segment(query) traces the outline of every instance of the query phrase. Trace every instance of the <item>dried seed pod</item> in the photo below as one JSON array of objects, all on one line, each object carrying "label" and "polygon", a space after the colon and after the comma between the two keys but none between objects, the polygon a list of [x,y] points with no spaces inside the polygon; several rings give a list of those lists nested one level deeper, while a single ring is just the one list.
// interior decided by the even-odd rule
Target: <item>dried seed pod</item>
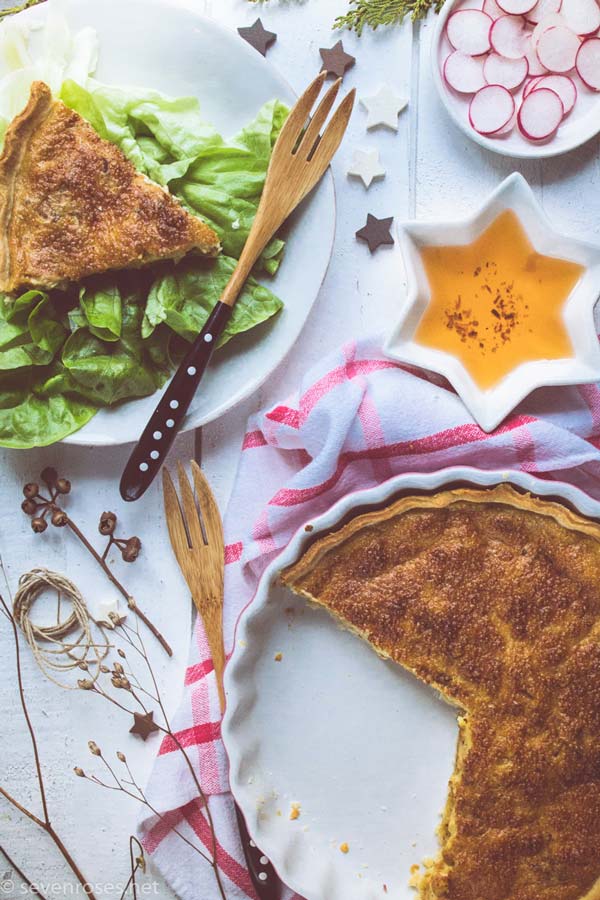
[{"label": "dried seed pod", "polygon": [[117,751],[116,755],[119,761],[123,763],[126,763],[126,758],[125,754],[120,751]]},{"label": "dried seed pod", "polygon": [[92,690],[94,686],[92,681],[89,679],[79,679],[77,682],[78,687],[83,690]]},{"label": "dried seed pod", "polygon": [[80,767],[74,767],[73,772],[79,777],[85,777],[85,773],[83,769]]},{"label": "dried seed pod", "polygon": [[88,740],[88,747],[90,751],[91,754],[97,756],[102,756],[101,750],[98,746],[94,741],[90,740],[89,742]]},{"label": "dried seed pod", "polygon": [[51,521],[53,526],[59,527],[63,527],[67,525],[68,521],[68,516],[65,511],[57,508],[52,512]]},{"label": "dried seed pod", "polygon": [[36,483],[27,483],[23,489],[23,493],[25,497],[29,499],[33,499],[39,492],[39,485]]},{"label": "dried seed pod", "polygon": [[88,663],[84,660],[80,660],[79,664],[78,662],[78,666],[81,670],[85,671],[89,671],[89,667]]},{"label": "dried seed pod", "polygon": [[115,662],[113,667],[115,672],[120,675],[124,674],[124,670],[123,666],[119,663]]},{"label": "dried seed pod", "polygon": [[103,664],[101,665],[100,666],[100,672],[104,674],[108,674],[110,671],[109,667]]},{"label": "dried seed pod", "polygon": [[41,478],[49,488],[53,488],[55,486],[58,476],[56,469],[52,467],[45,467],[41,474]]},{"label": "dried seed pod", "polygon": [[32,518],[31,525],[34,532],[39,534],[44,532],[47,528],[48,524],[44,518],[40,517]]},{"label": "dried seed pod", "polygon": [[126,658],[126,654],[124,650],[122,648],[118,648],[117,653],[118,651],[118,655],[122,658]]},{"label": "dried seed pod", "polygon": [[105,536],[109,536],[114,533],[117,522],[117,517],[115,513],[108,511],[104,511],[101,516],[99,523],[99,532]]},{"label": "dried seed pod", "polygon": [[31,499],[26,499],[22,502],[21,507],[24,513],[30,516],[34,515],[38,509],[38,505],[35,500],[30,498]]},{"label": "dried seed pod", "polygon": [[129,562],[135,561],[138,557],[141,550],[141,540],[135,536],[127,540],[124,547],[122,549],[122,556],[124,561]]},{"label": "dried seed pod", "polygon": [[69,480],[61,477],[57,479],[56,484],[56,489],[59,494],[65,495],[71,492],[71,484]]}]

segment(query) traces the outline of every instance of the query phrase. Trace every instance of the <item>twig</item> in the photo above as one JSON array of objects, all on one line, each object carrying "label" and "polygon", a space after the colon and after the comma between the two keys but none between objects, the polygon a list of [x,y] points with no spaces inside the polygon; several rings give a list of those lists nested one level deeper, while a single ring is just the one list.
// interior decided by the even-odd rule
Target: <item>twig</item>
[{"label": "twig", "polygon": [[5,858],[9,865],[16,875],[20,878],[22,882],[30,891],[44,900],[46,900],[45,896],[42,892],[25,874],[22,870],[11,857],[4,847],[0,844],[0,852]]},{"label": "twig", "polygon": [[89,900],[96,900],[86,879],[51,823],[48,807],[36,735],[30,717],[26,700],[22,676],[19,636],[16,623],[2,595],[0,593],[0,603],[8,617],[12,628],[14,641],[18,691],[21,706],[30,737],[34,758],[36,774],[43,811],[43,819],[39,818],[17,801],[4,789],[0,787],[0,793],[16,808],[34,822],[49,835],[71,870],[81,885]]}]

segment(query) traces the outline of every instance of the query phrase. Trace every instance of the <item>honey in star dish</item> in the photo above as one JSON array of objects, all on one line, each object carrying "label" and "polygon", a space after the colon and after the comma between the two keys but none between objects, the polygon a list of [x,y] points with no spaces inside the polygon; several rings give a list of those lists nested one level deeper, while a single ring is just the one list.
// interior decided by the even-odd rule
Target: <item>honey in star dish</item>
[{"label": "honey in star dish", "polygon": [[535,251],[515,213],[507,209],[472,243],[464,246],[425,246],[419,250],[429,284],[431,299],[416,329],[414,341],[422,345],[447,352],[458,358],[481,389],[492,388],[520,364],[533,360],[569,358],[573,356],[573,347],[563,319],[563,308],[584,270],[576,263],[539,254]]}]

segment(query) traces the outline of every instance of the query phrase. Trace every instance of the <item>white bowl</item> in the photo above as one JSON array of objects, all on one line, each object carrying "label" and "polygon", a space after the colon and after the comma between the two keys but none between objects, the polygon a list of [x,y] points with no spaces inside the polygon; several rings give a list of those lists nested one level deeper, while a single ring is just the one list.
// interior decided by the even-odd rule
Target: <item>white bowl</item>
[{"label": "white bowl", "polygon": [[[504,137],[490,138],[479,134],[469,125],[468,112],[471,95],[458,94],[445,83],[441,70],[441,64],[452,50],[446,35],[446,23],[451,13],[461,8],[482,8],[482,0],[447,0],[437,19],[432,45],[431,61],[434,81],[443,104],[451,117],[461,130],[477,143],[489,150],[504,155],[521,158],[546,158],[567,152],[586,142],[600,132],[600,94],[587,88],[575,73],[568,73],[575,81],[578,92],[578,99],[574,109],[561,125],[553,138],[546,142],[531,142],[522,137],[516,125],[510,134]],[[514,94],[518,109],[521,93],[517,90]]]},{"label": "white bowl", "polygon": [[[407,296],[401,310],[400,318],[385,345],[385,352],[392,358],[440,373],[449,380],[478,424],[486,431],[492,431],[521,400],[535,389],[544,386],[588,383],[600,380],[600,348],[592,314],[600,291],[600,247],[556,232],[537,202],[528,184],[520,174],[514,173],[501,183],[479,211],[462,221],[429,223],[407,222],[399,225],[398,230],[407,276]],[[430,299],[430,289],[419,252],[419,247],[469,244],[505,210],[514,210],[537,252],[581,264],[585,271],[567,299],[562,312],[563,320],[574,349],[574,357],[557,360],[536,360],[520,364],[491,389],[481,390],[455,355],[417,344],[413,339],[416,328]]]}]

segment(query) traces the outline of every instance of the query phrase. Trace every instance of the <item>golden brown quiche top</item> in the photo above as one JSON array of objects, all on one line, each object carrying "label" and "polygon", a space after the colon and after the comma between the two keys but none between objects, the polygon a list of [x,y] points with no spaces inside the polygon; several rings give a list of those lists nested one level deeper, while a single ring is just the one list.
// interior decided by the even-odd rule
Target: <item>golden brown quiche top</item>
[{"label": "golden brown quiche top", "polygon": [[464,489],[403,498],[386,509],[357,517],[341,530],[320,539],[281,577],[292,589],[324,607],[373,645],[378,653],[392,659],[435,688],[460,710],[457,759],[440,831],[441,852],[417,883],[422,900],[595,900],[600,897],[600,527],[556,503],[538,500],[504,485],[490,490]]},{"label": "golden brown quiche top", "polygon": [[139,174],[119,148],[104,139],[77,113],[53,98],[47,85],[37,81],[32,87],[28,104],[9,126],[0,163],[0,290],[10,293],[29,287],[53,288],[107,270],[137,267],[156,260],[180,258],[193,249],[215,256],[220,248],[218,237],[204,222],[188,213],[169,193]]}]

